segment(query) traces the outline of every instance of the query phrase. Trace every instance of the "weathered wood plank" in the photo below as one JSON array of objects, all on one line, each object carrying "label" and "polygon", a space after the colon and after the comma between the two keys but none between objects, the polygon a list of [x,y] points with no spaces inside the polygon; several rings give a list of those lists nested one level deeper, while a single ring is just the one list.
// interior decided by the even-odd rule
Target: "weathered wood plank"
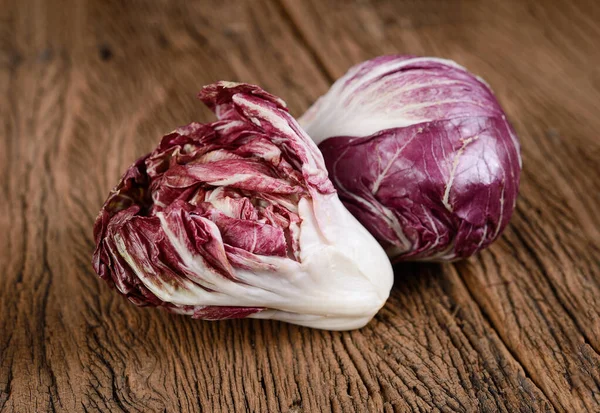
[{"label": "weathered wood plank", "polygon": [[[209,323],[133,307],[96,278],[89,263],[93,244],[91,229],[97,211],[122,171],[176,125],[213,119],[192,96],[202,85],[220,79],[254,82],[283,97],[298,115],[352,62],[361,61],[378,42],[386,45],[370,53],[389,52],[404,34],[408,45],[436,39],[417,30],[394,37],[395,21],[377,28],[381,13],[395,11],[398,3],[377,2],[340,9],[335,5],[316,13],[319,3],[226,0],[199,3],[160,1],[62,1],[54,4],[40,1],[13,2],[0,9],[0,90],[7,98],[0,101],[0,233],[0,303],[0,411],[308,411],[549,411],[593,405],[592,393],[598,318],[590,308],[597,299],[597,253],[594,228],[579,228],[598,224],[593,201],[594,176],[594,152],[585,151],[595,124],[579,124],[594,112],[591,107],[574,114],[575,105],[594,105],[594,88],[579,100],[568,97],[570,112],[560,117],[559,90],[546,95],[540,80],[530,94],[516,96],[510,115],[524,109],[536,122],[531,130],[522,115],[515,116],[520,130],[538,131],[538,144],[530,144],[526,161],[552,174],[550,179],[531,173],[524,195],[514,227],[495,249],[475,260],[455,266],[413,265],[398,267],[398,280],[388,304],[371,324],[359,331],[340,333],[316,331],[275,322],[247,320]],[[457,13],[451,8],[433,16],[418,8],[402,20],[436,29]],[[574,84],[558,77],[562,70],[572,74],[577,87],[594,84],[578,77],[572,62],[545,76],[567,89]],[[536,313],[549,317],[547,324],[527,315],[519,306],[538,302],[540,296],[548,301]],[[536,345],[567,353],[548,355],[532,367],[521,358],[539,355],[531,348]],[[314,45],[313,31],[335,35],[341,47],[328,42],[328,50]],[[563,146],[545,142],[545,118],[556,115],[555,136]],[[565,159],[560,173],[545,161],[559,147]],[[554,192],[554,184],[560,189],[548,208],[537,187]],[[468,19],[457,22],[457,38],[469,35]],[[562,215],[560,239],[546,222]],[[560,396],[549,394],[550,382],[562,371],[566,376],[555,384]],[[534,254],[547,248],[556,252],[551,262]],[[499,324],[513,325],[523,321],[522,329],[500,329]],[[567,189],[581,199],[564,203]],[[578,315],[588,311],[590,322],[581,325]],[[506,84],[519,84],[521,75],[513,74]],[[582,285],[589,287],[584,300],[577,299]],[[566,268],[571,263],[577,270],[575,282]],[[302,17],[315,22],[315,28],[298,23]],[[564,381],[572,378],[572,390],[564,393]],[[573,186],[561,175],[580,178]],[[545,110],[533,107],[546,97]],[[491,284],[511,280],[509,288]],[[469,10],[473,2],[465,2],[460,11]],[[500,305],[510,299],[517,300],[514,306]],[[556,280],[564,279],[564,289],[556,287]],[[580,355],[567,354],[579,345]],[[551,373],[540,381],[544,368]],[[529,339],[520,338],[526,328]],[[528,286],[526,295],[517,290]],[[536,244],[551,241],[551,247]],[[457,49],[455,58],[465,55]]]}]

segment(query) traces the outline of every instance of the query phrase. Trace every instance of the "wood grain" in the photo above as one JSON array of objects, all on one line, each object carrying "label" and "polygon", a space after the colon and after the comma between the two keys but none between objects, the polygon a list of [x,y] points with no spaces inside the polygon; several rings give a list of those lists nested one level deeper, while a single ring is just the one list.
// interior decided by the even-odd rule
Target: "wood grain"
[{"label": "wood grain", "polygon": [[[291,0],[151,1],[14,1],[4,1],[0,8],[0,190],[0,366],[0,412],[85,411],[243,411],[304,412],[327,411],[487,411],[600,411],[600,136],[600,48],[600,6],[590,1],[559,2],[458,0],[388,1]],[[193,97],[202,85],[220,79],[254,82],[283,97],[297,116],[352,64],[382,53],[408,53],[451,57],[489,81],[518,131],[523,147],[524,171],[518,208],[505,235],[487,251],[470,260],[450,265],[398,265],[391,299],[375,320],[362,330],[342,333],[317,331],[276,322],[249,320],[203,322],[132,306],[98,280],[90,266],[93,220],[108,192],[131,161],[155,146],[160,136],[177,125],[213,119]]]}]

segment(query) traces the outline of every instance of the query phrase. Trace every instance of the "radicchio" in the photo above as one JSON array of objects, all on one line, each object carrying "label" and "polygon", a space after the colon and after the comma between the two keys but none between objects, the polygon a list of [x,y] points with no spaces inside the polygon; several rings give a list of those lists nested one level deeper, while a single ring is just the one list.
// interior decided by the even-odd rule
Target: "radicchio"
[{"label": "radicchio", "polygon": [[92,262],[97,273],[136,305],[160,306],[170,311],[204,319],[218,319],[248,317],[277,319],[308,326],[336,330],[358,328],[367,323],[387,299],[392,283],[392,270],[385,253],[373,238],[342,205],[327,175],[322,156],[315,145],[288,112],[283,101],[253,85],[220,82],[205,87],[198,96],[218,116],[218,121],[207,124],[193,123],[179,128],[165,136],[154,151],[136,161],[126,172],[103,206],[94,228],[96,247]]},{"label": "radicchio", "polygon": [[490,245],[502,232],[509,221],[517,198],[521,167],[520,147],[514,131],[488,85],[452,61],[435,58],[422,58],[407,56],[382,56],[353,67],[341,78],[299,119],[300,123],[321,149],[332,181],[345,205],[376,238],[394,261],[407,260],[427,260],[442,261],[465,258]]}]

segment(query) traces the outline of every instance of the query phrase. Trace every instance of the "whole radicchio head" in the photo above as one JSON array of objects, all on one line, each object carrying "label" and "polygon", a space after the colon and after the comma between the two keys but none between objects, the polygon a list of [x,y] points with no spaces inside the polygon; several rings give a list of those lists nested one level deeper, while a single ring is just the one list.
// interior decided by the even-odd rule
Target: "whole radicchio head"
[{"label": "whole radicchio head", "polygon": [[430,260],[441,261],[465,258],[490,245],[501,233],[509,221],[517,198],[521,165],[519,143],[498,102],[485,82],[452,61],[435,58],[422,58],[407,56],[382,56],[353,67],[330,88],[300,119],[301,124],[322,151],[331,179],[345,205],[378,240],[393,260]]},{"label": "whole radicchio head", "polygon": [[277,319],[324,329],[352,329],[365,325],[386,301],[392,284],[392,270],[385,253],[372,237],[343,206],[328,178],[323,159],[316,146],[288,113],[283,101],[253,85],[220,82],[203,88],[198,97],[217,114],[218,121],[207,124],[191,123],[165,136],[153,152],[139,159],[129,168],[104,204],[94,227],[96,246],[92,263],[97,273],[135,304],[165,307],[170,311],[205,319],[218,319],[248,317]]}]

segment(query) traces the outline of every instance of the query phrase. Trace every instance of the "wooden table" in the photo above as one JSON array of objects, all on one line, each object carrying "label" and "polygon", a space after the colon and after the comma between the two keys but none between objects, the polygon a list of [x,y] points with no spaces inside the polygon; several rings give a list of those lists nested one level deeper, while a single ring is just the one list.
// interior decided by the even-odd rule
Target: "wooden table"
[{"label": "wooden table", "polygon": [[[146,1],[117,0],[3,1],[0,19],[0,412],[86,411],[135,412],[216,411],[301,412],[340,411],[535,411],[600,412],[600,5],[594,1],[449,0],[397,1],[284,0]],[[364,330],[341,333],[312,330],[276,322],[250,321],[203,322],[129,304],[96,277],[89,262],[93,248],[92,225],[103,200],[126,167],[176,125],[214,119],[194,96],[202,85],[221,79],[256,83],[284,98],[297,116],[351,65],[376,55],[396,52],[453,58],[490,82],[521,138],[524,164],[521,194],[511,225],[497,243],[473,259],[448,265],[417,264],[397,265],[395,285],[387,305]]]}]

